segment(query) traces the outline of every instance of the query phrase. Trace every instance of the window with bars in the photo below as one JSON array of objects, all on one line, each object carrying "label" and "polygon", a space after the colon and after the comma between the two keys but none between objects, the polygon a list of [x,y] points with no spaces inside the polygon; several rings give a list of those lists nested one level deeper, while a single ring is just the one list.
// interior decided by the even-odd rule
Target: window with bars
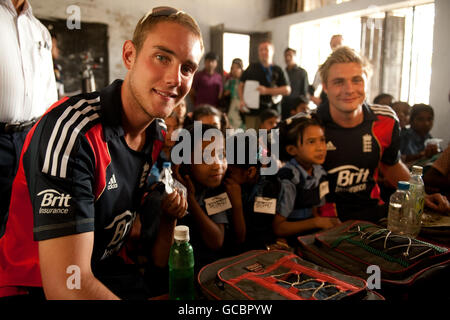
[{"label": "window with bars", "polygon": [[306,69],[312,83],[318,67],[327,57],[331,52],[329,44],[330,39],[333,34],[342,34],[344,38],[344,44],[356,49],[370,62],[372,70],[367,92],[367,101],[372,102],[374,97],[381,93],[391,94],[395,100],[404,101],[412,105],[416,103],[429,103],[429,96],[433,43],[434,9],[434,3],[386,11],[380,11],[375,14],[355,16],[350,14],[317,21],[312,21],[291,26],[289,36],[289,46],[297,50],[299,59],[299,64]]}]

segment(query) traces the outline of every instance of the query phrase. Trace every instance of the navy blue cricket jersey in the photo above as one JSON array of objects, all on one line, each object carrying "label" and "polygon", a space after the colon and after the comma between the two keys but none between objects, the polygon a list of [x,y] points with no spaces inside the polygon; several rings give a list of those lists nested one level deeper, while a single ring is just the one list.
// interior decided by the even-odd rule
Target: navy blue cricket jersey
[{"label": "navy blue cricket jersey", "polygon": [[[334,202],[338,205],[350,206],[356,210],[377,206],[382,203],[380,196],[380,190],[377,181],[380,161],[390,166],[396,164],[400,158],[399,148],[400,144],[399,125],[395,112],[388,106],[362,104],[364,119],[362,123],[352,128],[344,128],[335,123],[331,117],[328,104],[319,107],[317,113],[324,124],[327,143],[327,152],[326,159],[323,165],[328,174],[329,186],[329,202]],[[341,212],[338,213],[341,218]]]},{"label": "navy blue cricket jersey", "polygon": [[126,143],[121,122],[122,105],[121,100],[122,80],[117,80],[102,91],[63,99],[53,106],[39,121],[30,132],[25,143],[18,173],[13,185],[10,213],[5,235],[0,241],[0,297],[2,287],[11,286],[42,286],[39,265],[37,241],[86,232],[94,231],[94,245],[91,263],[94,269],[97,262],[117,254],[126,240],[129,233],[142,197],[149,169],[158,156],[164,142],[165,124],[161,119],[154,120],[148,128],[146,143],[142,151],[133,151]]}]

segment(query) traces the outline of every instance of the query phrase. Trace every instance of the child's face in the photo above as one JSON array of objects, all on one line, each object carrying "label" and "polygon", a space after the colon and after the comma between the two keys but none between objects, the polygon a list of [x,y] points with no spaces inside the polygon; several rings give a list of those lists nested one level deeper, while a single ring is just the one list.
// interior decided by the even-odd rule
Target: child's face
[{"label": "child's face", "polygon": [[[217,187],[221,184],[226,172],[227,168],[227,163],[225,155],[224,146],[224,142],[222,138],[217,144],[217,148],[213,149],[210,153],[213,158],[214,163],[210,164],[206,164],[203,160],[201,164],[191,164],[193,178],[199,183],[204,186],[212,188]],[[203,154],[206,147],[214,142],[214,137],[211,142],[209,141],[203,141],[201,153],[202,153],[202,160],[203,158]],[[200,148],[197,149],[196,152],[200,152]]]},{"label": "child's face", "polygon": [[205,62],[205,69],[209,72],[214,72],[217,66],[217,61],[215,60],[206,59]]},{"label": "child's face", "polygon": [[325,160],[326,152],[326,141],[323,129],[319,126],[314,125],[306,127],[303,133],[303,142],[299,139],[296,146],[288,146],[287,148],[291,147],[291,151],[289,153],[301,164],[311,165],[314,164],[323,164]]},{"label": "child's face", "polygon": [[220,131],[221,127],[221,122],[219,116],[213,115],[206,115],[198,118],[197,120],[202,122],[202,124],[208,124],[217,127]]},{"label": "child's face", "polygon": [[242,74],[242,70],[238,64],[233,63],[231,67],[231,71],[230,72],[233,78],[240,78],[241,74]]},{"label": "child's face", "polygon": [[430,112],[426,111],[422,111],[417,114],[417,115],[411,123],[411,125],[412,129],[422,136],[424,136],[430,132],[433,126],[433,116]]},{"label": "child's face", "polygon": [[265,129],[269,131],[273,128],[275,128],[277,125],[279,121],[279,118],[278,117],[274,117],[267,119],[261,123],[260,128],[261,129]]},{"label": "child's face", "polygon": [[393,108],[397,115],[399,119],[399,123],[401,128],[405,128],[409,123],[410,112],[410,108],[408,105],[404,105],[402,104]]},{"label": "child's face", "polygon": [[305,103],[300,103],[296,108],[295,110],[292,110],[291,114],[294,115],[301,112],[306,113],[309,111],[309,108],[307,104]]},{"label": "child's face", "polygon": [[169,147],[173,147],[173,146],[176,142],[177,141],[172,141],[171,137],[172,137],[173,132],[180,127],[177,120],[173,117],[169,117],[165,119],[165,121],[167,128],[167,133],[165,137],[165,146]]}]

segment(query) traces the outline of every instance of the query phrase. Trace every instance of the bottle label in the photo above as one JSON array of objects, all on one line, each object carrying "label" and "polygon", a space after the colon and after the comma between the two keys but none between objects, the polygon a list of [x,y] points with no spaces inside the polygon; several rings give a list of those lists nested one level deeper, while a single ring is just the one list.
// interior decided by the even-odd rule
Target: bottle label
[{"label": "bottle label", "polygon": [[204,199],[206,210],[208,215],[213,215],[227,210],[231,208],[232,206],[230,201],[226,192],[223,193],[218,195],[210,198]]},{"label": "bottle label", "polygon": [[417,186],[411,183],[410,188],[410,192],[412,200],[412,207],[416,216],[416,218],[420,218],[422,216],[424,205],[424,194],[419,191]]}]

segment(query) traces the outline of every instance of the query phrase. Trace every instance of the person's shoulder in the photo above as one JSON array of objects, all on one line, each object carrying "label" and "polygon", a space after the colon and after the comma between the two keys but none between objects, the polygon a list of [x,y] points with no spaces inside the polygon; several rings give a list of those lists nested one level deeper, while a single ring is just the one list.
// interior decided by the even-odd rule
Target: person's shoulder
[{"label": "person's shoulder", "polygon": [[57,137],[68,136],[73,133],[74,135],[83,132],[84,128],[90,127],[92,123],[98,123],[101,117],[101,111],[100,96],[98,92],[87,94],[82,94],[65,99],[62,99],[53,105],[42,118],[44,121],[46,130],[57,131]]},{"label": "person's shoulder", "polygon": [[368,105],[368,109],[375,115],[380,118],[381,117],[387,117],[396,120],[397,122],[399,121],[398,117],[396,113],[391,107],[386,105],[382,105],[372,104],[373,105]]},{"label": "person's shoulder", "polygon": [[273,66],[272,64],[272,69],[277,71],[280,72],[284,72],[284,69],[278,65],[274,64]]},{"label": "person's shoulder", "polygon": [[153,123],[152,131],[155,136],[157,140],[164,141],[165,137],[167,133],[167,127],[163,119],[160,118],[156,118]]},{"label": "person's shoulder", "polygon": [[250,63],[245,71],[249,71],[260,70],[262,71],[262,68],[260,63],[258,62],[253,62],[251,63]]},{"label": "person's shoulder", "polygon": [[50,41],[51,44],[51,36],[49,31],[42,22],[33,15],[30,10],[30,12],[26,13],[29,18],[30,23],[35,27],[35,31],[39,31],[39,32],[42,36],[42,37],[46,42]]}]

